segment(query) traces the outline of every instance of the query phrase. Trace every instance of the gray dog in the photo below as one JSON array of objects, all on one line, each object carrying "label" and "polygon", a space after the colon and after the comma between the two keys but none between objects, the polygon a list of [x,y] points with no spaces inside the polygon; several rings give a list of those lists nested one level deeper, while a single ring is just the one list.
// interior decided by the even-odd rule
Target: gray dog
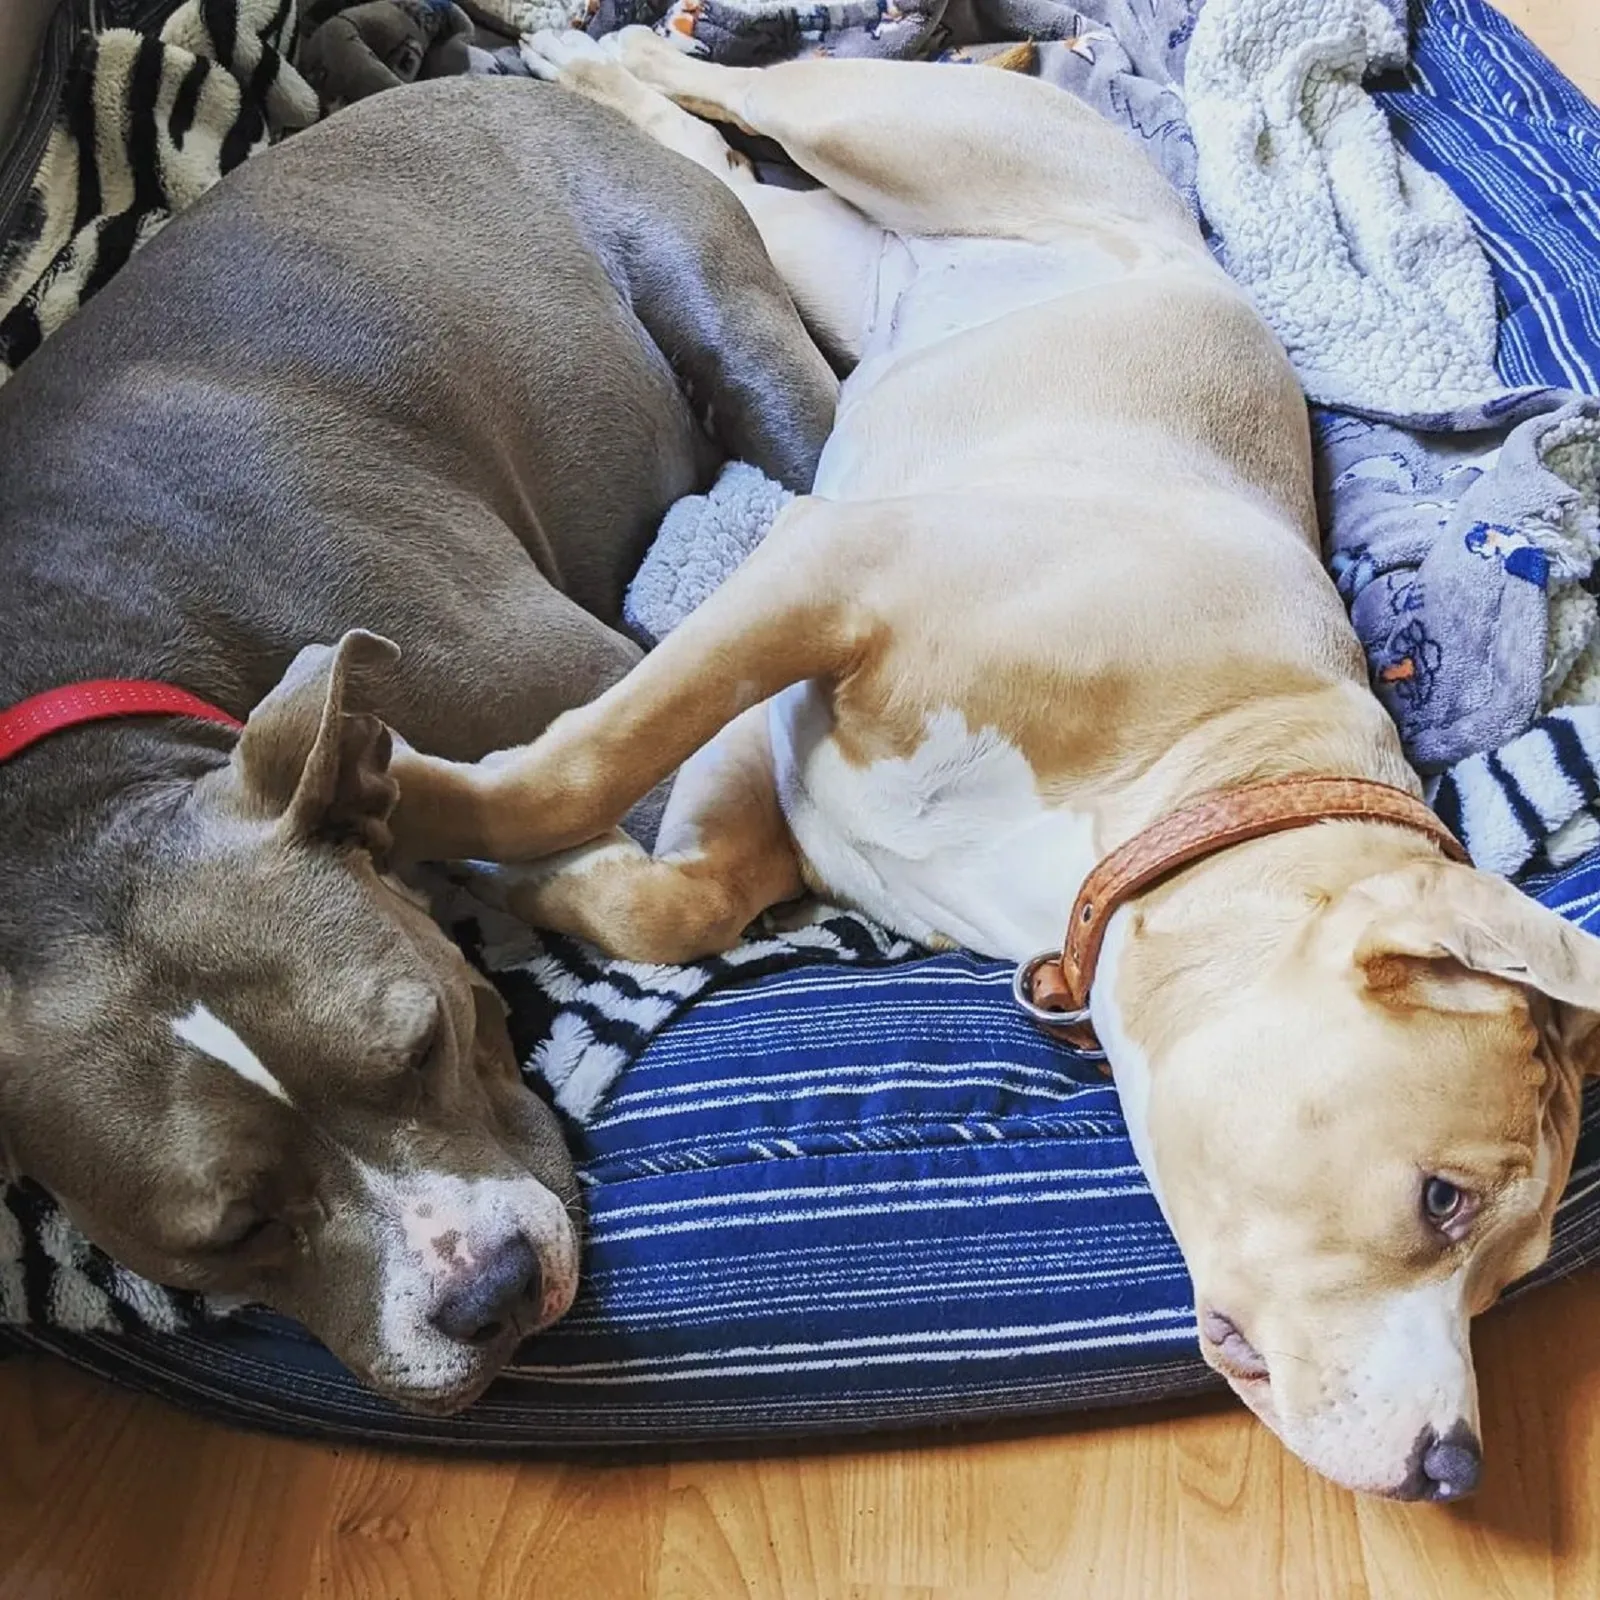
[{"label": "gray dog", "polygon": [[576,1180],[552,1113],[520,1084],[498,999],[392,874],[407,849],[388,766],[393,739],[459,759],[518,744],[622,676],[639,653],[616,629],[624,587],[663,511],[733,454],[804,490],[830,426],[837,389],[737,201],[714,179],[577,97],[511,80],[451,80],[378,96],[249,164],[164,232],[0,393],[0,638],[0,1014],[0,1170],[42,1182],[93,1240],[134,1269],[172,1285],[256,1298],[299,1318],[381,1391],[419,1407],[454,1409],[479,1393],[524,1336],[567,1310],[577,1282]]}]

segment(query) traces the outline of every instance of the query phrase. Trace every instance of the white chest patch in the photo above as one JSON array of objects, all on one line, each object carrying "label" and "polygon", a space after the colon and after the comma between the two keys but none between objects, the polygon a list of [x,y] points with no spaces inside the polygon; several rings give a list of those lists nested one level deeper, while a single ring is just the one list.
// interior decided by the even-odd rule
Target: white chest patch
[{"label": "white chest patch", "polygon": [[171,1027],[176,1036],[197,1050],[229,1068],[239,1076],[286,1104],[291,1102],[283,1086],[235,1031],[201,1003],[197,1003],[186,1015],[172,1020]]},{"label": "white chest patch", "polygon": [[1024,755],[993,728],[970,729],[959,712],[947,709],[928,716],[925,739],[911,755],[859,767],[845,760],[832,737],[832,714],[826,695],[814,684],[799,684],[768,702],[778,795],[792,833],[814,874],[834,895],[910,937],[929,943],[952,942],[998,958],[1020,960],[1059,942],[1071,902],[1095,858],[1090,817],[1045,803]]},{"label": "white chest patch", "polygon": [[1155,1198],[1170,1226],[1171,1218],[1165,1200],[1150,1127],[1151,1071],[1148,1057],[1127,1031],[1117,993],[1118,970],[1130,923],[1131,912],[1125,905],[1115,912],[1105,934],[1090,1000],[1093,1025],[1111,1066],[1130,1142]]}]

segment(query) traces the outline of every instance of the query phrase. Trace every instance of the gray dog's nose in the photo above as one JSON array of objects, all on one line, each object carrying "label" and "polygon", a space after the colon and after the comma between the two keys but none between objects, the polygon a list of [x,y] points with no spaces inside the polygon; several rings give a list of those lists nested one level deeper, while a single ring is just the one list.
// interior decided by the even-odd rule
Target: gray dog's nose
[{"label": "gray dog's nose", "polygon": [[476,1272],[447,1293],[430,1319],[443,1334],[465,1343],[481,1344],[491,1341],[504,1330],[506,1319],[519,1304],[535,1302],[540,1293],[541,1277],[537,1254],[530,1243],[520,1234],[511,1236],[490,1251]]},{"label": "gray dog's nose", "polygon": [[1474,1492],[1479,1483],[1482,1465],[1481,1445],[1465,1421],[1460,1420],[1441,1436],[1432,1428],[1424,1429],[1412,1450],[1413,1467],[1407,1477],[1392,1493],[1394,1498],[1410,1500],[1447,1501],[1461,1499]]}]

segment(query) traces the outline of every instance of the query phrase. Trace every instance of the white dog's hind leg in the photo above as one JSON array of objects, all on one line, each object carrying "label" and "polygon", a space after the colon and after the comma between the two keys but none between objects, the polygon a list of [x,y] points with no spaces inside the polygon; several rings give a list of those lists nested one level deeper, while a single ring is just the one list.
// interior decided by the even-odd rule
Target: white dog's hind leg
[{"label": "white dog's hind leg", "polygon": [[[809,331],[836,366],[848,370],[858,359],[882,242],[882,231],[827,189],[796,190],[760,183],[749,161],[715,129],[636,77],[624,64],[625,43],[633,28],[597,41],[578,29],[530,34],[520,45],[523,60],[536,75],[616,110],[656,142],[703,167],[732,190],[752,218]],[[671,56],[679,53],[670,43],[655,40]]]},{"label": "white dog's hind leg", "polygon": [[724,67],[685,55],[643,27],[621,30],[611,47],[634,78],[696,113],[776,140],[800,167],[885,229],[916,236],[961,235],[1045,241],[1111,220],[1167,220],[1203,250],[1186,206],[1132,138],[1071,95],[1031,77],[980,66],[825,58],[782,63],[762,69]]}]

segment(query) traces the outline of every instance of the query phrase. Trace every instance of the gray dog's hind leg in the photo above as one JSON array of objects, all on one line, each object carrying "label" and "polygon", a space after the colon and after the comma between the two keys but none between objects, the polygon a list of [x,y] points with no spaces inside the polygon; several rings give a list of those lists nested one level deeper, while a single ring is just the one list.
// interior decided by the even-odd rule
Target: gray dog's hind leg
[{"label": "gray dog's hind leg", "polygon": [[636,314],[659,348],[673,364],[707,430],[730,458],[747,461],[794,492],[807,492],[834,418],[839,382],[805,328],[747,213],[726,188],[686,164],[681,179],[695,191],[685,202],[639,215],[621,261]]}]

